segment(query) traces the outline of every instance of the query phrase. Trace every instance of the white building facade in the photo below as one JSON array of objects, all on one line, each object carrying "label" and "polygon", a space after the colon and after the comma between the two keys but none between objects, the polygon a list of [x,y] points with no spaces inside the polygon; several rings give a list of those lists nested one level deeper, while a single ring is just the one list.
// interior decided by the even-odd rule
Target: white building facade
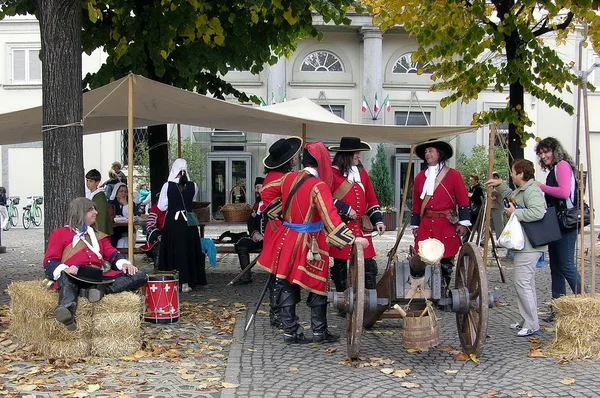
[{"label": "white building facade", "polygon": [[[438,103],[447,93],[428,92],[431,82],[428,74],[418,75],[410,57],[417,47],[413,39],[399,29],[381,33],[368,16],[354,16],[352,26],[328,26],[315,16],[315,24],[321,26],[325,34],[323,42],[311,39],[299,41],[297,51],[288,59],[281,59],[258,75],[243,71],[231,71],[224,77],[241,91],[261,97],[268,103],[303,97],[310,99],[348,121],[356,123],[443,125],[465,125],[471,122],[473,113],[507,106],[507,93],[484,92],[475,100],[467,104],[454,103],[443,109]],[[254,178],[263,175],[262,159],[266,156],[268,147],[280,137],[254,133],[220,131],[194,126],[181,126],[182,136],[202,145],[207,152],[206,174],[201,185],[202,199],[212,202],[213,215],[218,218],[218,207],[230,200],[231,189],[235,198],[241,195],[240,185],[250,194]],[[38,22],[32,17],[20,17],[0,21],[0,114],[41,105],[41,64],[37,56],[40,46]],[[43,195],[41,142],[2,146],[0,184],[6,187],[10,196]],[[575,158],[578,141],[576,137],[576,118],[526,95],[525,108],[535,125],[529,131],[541,138],[553,136],[560,140],[571,155]],[[84,137],[84,163],[86,170],[97,168],[104,176],[114,160],[123,160],[123,140],[120,131]],[[396,206],[400,204],[404,179],[407,170],[409,147],[399,144],[386,146],[395,186]],[[458,153],[469,153],[473,146],[479,144],[488,145],[489,128],[483,128],[474,133],[457,137],[448,137]],[[574,35],[557,51],[566,62],[578,62],[578,36]],[[591,147],[600,149],[600,117],[590,112]],[[98,52],[89,57],[83,56],[83,74],[98,69],[104,60],[103,53]],[[363,95],[373,108],[376,93],[382,108],[375,119],[370,112],[361,112]],[[582,51],[583,69],[590,67],[599,57],[589,48]],[[531,139],[525,151],[525,157],[538,164],[533,150],[535,142]],[[560,95],[564,100],[577,107],[577,91]],[[589,93],[590,110],[600,104],[600,97],[594,93]],[[376,150],[363,154],[363,163],[369,169]],[[600,70],[590,75],[590,81],[600,87]],[[585,169],[585,142],[582,132],[579,144]],[[600,192],[600,176],[593,175],[595,191]],[[419,171],[423,162],[415,160],[412,175]],[[382,103],[388,95],[391,109],[388,113]],[[169,126],[171,140],[176,137],[176,126]],[[546,177],[539,171],[536,179],[543,181]],[[360,137],[368,142],[370,137]],[[581,118],[581,132],[584,125]]]}]

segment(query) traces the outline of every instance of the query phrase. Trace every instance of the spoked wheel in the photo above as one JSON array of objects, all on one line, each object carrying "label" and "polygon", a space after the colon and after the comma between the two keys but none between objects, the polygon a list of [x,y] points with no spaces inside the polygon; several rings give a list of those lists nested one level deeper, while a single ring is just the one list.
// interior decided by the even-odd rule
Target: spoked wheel
[{"label": "spoked wheel", "polygon": [[347,346],[348,356],[352,359],[358,358],[363,330],[364,307],[365,301],[365,288],[364,265],[364,255],[362,246],[354,244],[349,264],[348,277],[347,286],[351,289],[350,294],[352,311],[348,313],[347,342]]},{"label": "spoked wheel", "polygon": [[13,211],[10,218],[10,224],[14,227],[16,227],[18,223],[18,215],[19,215],[17,206],[13,210]]},{"label": "spoked wheel", "polygon": [[26,229],[28,229],[31,225],[31,219],[30,212],[31,211],[28,210],[24,211],[22,218],[23,227]]},{"label": "spoked wheel", "polygon": [[33,219],[33,224],[36,226],[40,226],[42,222],[42,212],[40,208],[38,207],[36,207],[36,208]]},{"label": "spoked wheel", "polygon": [[465,305],[461,306],[462,311],[457,312],[456,316],[458,333],[463,351],[468,354],[472,354],[481,355],[487,334],[489,310],[488,305],[488,289],[487,274],[481,254],[475,244],[470,242],[463,245],[459,253],[456,269],[455,284],[455,288]]}]

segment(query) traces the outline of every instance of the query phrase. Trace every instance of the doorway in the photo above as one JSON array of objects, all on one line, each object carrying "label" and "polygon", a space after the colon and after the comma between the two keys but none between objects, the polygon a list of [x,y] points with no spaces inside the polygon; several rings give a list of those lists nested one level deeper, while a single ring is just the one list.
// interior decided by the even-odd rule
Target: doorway
[{"label": "doorway", "polygon": [[410,215],[411,210],[412,212],[412,198],[414,181],[414,177],[422,170],[427,168],[427,164],[415,156],[413,156],[411,172],[409,176],[408,174],[409,162],[409,153],[400,153],[395,155],[395,206],[400,212],[400,207],[402,203],[403,192],[405,184],[405,180],[408,176],[409,179],[407,198],[405,213],[405,217]]},{"label": "doorway", "polygon": [[251,154],[247,152],[219,152],[207,154],[208,168],[208,196],[211,203],[210,206],[212,219],[217,220],[222,220],[223,216],[220,210],[223,205],[230,203],[250,203],[253,199],[253,192],[250,185],[251,175]]}]

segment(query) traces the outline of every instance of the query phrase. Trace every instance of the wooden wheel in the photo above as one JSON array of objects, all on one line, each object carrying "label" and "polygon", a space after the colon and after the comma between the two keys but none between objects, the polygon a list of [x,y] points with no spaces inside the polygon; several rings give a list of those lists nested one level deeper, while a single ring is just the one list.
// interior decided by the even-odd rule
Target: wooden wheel
[{"label": "wooden wheel", "polygon": [[480,252],[474,243],[466,243],[461,247],[456,268],[455,283],[455,291],[453,291],[453,295],[457,293],[465,300],[464,310],[456,313],[456,317],[458,333],[463,351],[468,354],[472,354],[481,355],[487,334],[489,310],[488,305],[488,288],[487,273]]},{"label": "wooden wheel", "polygon": [[362,246],[354,244],[349,264],[347,287],[350,291],[349,297],[352,302],[350,304],[351,312],[348,312],[347,337],[347,346],[348,356],[352,359],[358,358],[363,330],[364,307],[365,299],[364,255]]}]

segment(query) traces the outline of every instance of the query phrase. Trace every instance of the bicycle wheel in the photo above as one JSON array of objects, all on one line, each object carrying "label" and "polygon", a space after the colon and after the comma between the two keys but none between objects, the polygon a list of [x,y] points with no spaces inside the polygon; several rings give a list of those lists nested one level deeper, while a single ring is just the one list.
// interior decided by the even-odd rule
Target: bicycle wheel
[{"label": "bicycle wheel", "polygon": [[25,210],[22,217],[23,228],[28,229],[31,225],[31,219],[30,210]]},{"label": "bicycle wheel", "polygon": [[19,214],[18,209],[17,207],[14,207],[10,218],[10,224],[14,227],[16,227],[18,223]]},{"label": "bicycle wheel", "polygon": [[36,207],[34,215],[32,218],[33,224],[36,226],[40,226],[42,221],[42,212],[40,208],[38,207]]}]

